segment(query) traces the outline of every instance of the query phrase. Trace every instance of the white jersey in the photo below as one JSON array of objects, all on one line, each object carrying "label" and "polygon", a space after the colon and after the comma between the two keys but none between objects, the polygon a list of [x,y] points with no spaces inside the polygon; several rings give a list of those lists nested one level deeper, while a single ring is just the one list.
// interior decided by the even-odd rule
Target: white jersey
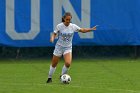
[{"label": "white jersey", "polygon": [[74,33],[75,32],[79,31],[80,29],[80,27],[74,24],[70,23],[69,26],[65,26],[64,23],[61,23],[57,25],[54,31],[54,33],[58,33],[58,40],[56,44],[60,45],[64,47],[68,47],[72,46],[72,41]]}]

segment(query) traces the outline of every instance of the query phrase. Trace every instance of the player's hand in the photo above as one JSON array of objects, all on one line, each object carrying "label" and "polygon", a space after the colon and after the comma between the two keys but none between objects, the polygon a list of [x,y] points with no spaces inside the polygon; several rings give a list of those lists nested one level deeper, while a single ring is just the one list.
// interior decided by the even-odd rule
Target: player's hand
[{"label": "player's hand", "polygon": [[53,43],[56,36],[56,34],[54,33],[51,35],[50,42]]},{"label": "player's hand", "polygon": [[92,30],[97,30],[97,27],[100,25],[94,25],[96,26],[92,27]]},{"label": "player's hand", "polygon": [[50,42],[53,43],[54,41],[53,37],[52,39],[51,37]]}]

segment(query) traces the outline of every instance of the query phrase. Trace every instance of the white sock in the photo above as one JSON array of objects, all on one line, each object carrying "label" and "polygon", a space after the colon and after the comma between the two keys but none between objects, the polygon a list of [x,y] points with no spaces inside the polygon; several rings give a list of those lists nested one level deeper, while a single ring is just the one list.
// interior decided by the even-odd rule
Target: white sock
[{"label": "white sock", "polygon": [[48,78],[52,78],[52,76],[55,71],[56,67],[54,69],[54,66],[53,68],[51,64],[50,67]]},{"label": "white sock", "polygon": [[62,71],[61,75],[66,74],[67,74],[67,73],[69,69],[70,68],[68,68],[64,65],[62,69]]}]

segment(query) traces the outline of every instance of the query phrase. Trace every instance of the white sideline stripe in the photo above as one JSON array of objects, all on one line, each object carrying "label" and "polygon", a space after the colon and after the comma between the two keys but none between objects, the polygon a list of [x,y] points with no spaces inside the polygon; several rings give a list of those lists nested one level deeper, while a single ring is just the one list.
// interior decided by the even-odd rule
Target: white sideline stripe
[{"label": "white sideline stripe", "polygon": [[[0,83],[0,85],[24,85],[31,86],[29,85],[38,86],[50,86],[51,87],[58,86],[58,87],[62,85],[56,85],[54,82],[52,86],[52,84],[48,84],[44,83],[45,84],[41,83]],[[91,88],[103,90],[110,90],[123,91],[131,93],[140,93],[140,91],[137,91],[125,89],[121,89],[109,88],[102,88],[90,87],[86,87],[75,85],[73,86],[68,86],[66,87],[80,88]]]}]

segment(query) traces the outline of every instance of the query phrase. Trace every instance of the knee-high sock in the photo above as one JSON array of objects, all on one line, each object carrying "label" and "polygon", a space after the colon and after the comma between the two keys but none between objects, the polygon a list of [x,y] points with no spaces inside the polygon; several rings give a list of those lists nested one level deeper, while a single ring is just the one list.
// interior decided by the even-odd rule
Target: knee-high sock
[{"label": "knee-high sock", "polygon": [[49,71],[48,78],[52,78],[52,76],[55,71],[56,67],[55,68],[51,66],[53,65],[50,65],[50,70]]},{"label": "knee-high sock", "polygon": [[67,73],[69,69],[69,68],[64,65],[62,69],[62,71],[61,75],[66,74],[67,74]]}]

